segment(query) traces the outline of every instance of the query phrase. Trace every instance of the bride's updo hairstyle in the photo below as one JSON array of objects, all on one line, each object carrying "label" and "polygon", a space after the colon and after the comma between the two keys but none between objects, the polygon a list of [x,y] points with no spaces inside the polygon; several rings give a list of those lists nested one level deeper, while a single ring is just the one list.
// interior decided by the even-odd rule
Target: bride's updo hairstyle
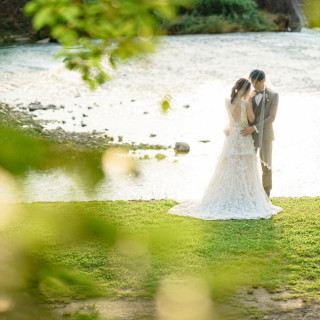
[{"label": "bride's updo hairstyle", "polygon": [[232,88],[231,95],[231,102],[232,104],[234,100],[237,96],[241,97],[247,94],[248,91],[250,90],[251,84],[248,80],[244,78],[240,78],[235,84]]}]

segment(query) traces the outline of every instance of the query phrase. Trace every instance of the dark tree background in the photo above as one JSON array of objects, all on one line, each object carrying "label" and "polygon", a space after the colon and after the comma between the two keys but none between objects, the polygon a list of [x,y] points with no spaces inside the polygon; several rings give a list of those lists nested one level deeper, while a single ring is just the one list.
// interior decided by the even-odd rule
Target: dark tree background
[{"label": "dark tree background", "polygon": [[23,12],[23,8],[29,0],[0,0],[0,29],[3,31],[8,31],[20,33],[24,34],[28,34],[32,33],[32,27],[31,18],[26,18]]},{"label": "dark tree background", "polygon": [[[31,18],[26,18],[23,13],[23,8],[29,0],[0,0],[0,33],[10,33],[30,36],[35,40],[44,38],[49,36],[48,31],[42,30],[37,32],[32,29]],[[255,0],[258,4],[259,8],[274,13],[283,13],[289,17],[288,27],[289,25],[293,31],[300,29],[301,19],[299,15],[299,0]],[[187,9],[182,8],[180,13],[184,13]]]}]

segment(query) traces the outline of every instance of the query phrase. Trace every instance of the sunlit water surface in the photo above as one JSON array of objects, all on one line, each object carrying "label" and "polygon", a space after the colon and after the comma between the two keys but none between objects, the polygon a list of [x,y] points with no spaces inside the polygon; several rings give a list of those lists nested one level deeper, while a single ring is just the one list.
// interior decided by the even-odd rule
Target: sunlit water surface
[{"label": "sunlit water surface", "polygon": [[[174,146],[176,141],[186,142],[192,147],[189,154],[176,156],[171,148],[165,151],[166,159],[137,160],[136,165],[141,174],[136,178],[131,175],[104,180],[97,187],[95,192],[87,194],[84,188],[58,170],[44,173],[30,172],[22,181],[22,189],[18,199],[25,201],[64,201],[134,199],[173,199],[180,201],[201,196],[213,172],[216,160],[224,140],[223,129],[227,121],[224,100],[229,95],[232,84],[240,77],[245,76],[254,68],[264,69],[273,88],[280,96],[278,114],[274,124],[275,134],[273,157],[273,184],[272,197],[320,196],[320,59],[320,35],[307,30],[300,33],[250,33],[221,35],[171,36],[162,38],[157,53],[122,66],[113,74],[113,81],[105,84],[93,93],[80,81],[78,74],[65,69],[62,63],[52,57],[60,50],[57,44],[38,44],[8,45],[0,47],[0,101],[16,105],[20,104],[26,105],[37,100],[44,104],[65,105],[64,109],[33,112],[41,119],[58,121],[47,124],[48,128],[60,127],[69,131],[104,131],[113,137],[122,136],[124,142],[148,143]],[[171,109],[165,114],[161,112],[160,103],[165,96],[171,96]],[[152,157],[159,151],[146,151],[132,156],[138,157],[147,153]],[[211,140],[205,144],[198,140]],[[81,121],[88,125],[82,128]]]}]

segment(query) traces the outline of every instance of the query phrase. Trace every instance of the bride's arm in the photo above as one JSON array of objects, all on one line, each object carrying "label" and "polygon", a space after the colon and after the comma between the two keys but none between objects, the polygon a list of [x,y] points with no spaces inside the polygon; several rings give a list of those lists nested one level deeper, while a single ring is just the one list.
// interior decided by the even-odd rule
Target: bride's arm
[{"label": "bride's arm", "polygon": [[252,102],[251,97],[249,100],[248,98],[246,105],[246,109],[247,115],[249,122],[253,123],[255,119],[255,117],[252,106]]}]

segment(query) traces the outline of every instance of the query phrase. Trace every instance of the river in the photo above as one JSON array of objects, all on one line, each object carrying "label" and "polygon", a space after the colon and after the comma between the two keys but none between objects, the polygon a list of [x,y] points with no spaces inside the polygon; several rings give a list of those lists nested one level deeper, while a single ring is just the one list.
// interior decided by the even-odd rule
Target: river
[{"label": "river", "polygon": [[[65,109],[34,111],[38,119],[55,120],[45,125],[49,128],[61,127],[69,131],[105,131],[117,140],[120,135],[125,142],[160,144],[174,146],[176,141],[187,142],[191,148],[188,154],[175,156],[173,150],[158,151],[146,150],[134,154],[140,175],[136,177],[129,175],[103,180],[92,194],[88,195],[83,188],[58,170],[43,173],[30,171],[21,181],[21,189],[18,197],[19,201],[59,201],[153,199],[172,199],[180,201],[201,196],[209,180],[224,139],[223,128],[226,122],[224,99],[229,96],[232,85],[240,77],[247,76],[252,69],[258,68],[266,71],[268,83],[280,96],[278,113],[274,124],[275,138],[273,149],[273,184],[272,197],[320,196],[320,34],[309,30],[298,33],[238,33],[234,34],[166,36],[162,37],[156,53],[133,61],[112,72],[113,79],[92,93],[82,82],[78,74],[65,69],[61,61],[55,59],[54,55],[60,49],[58,44],[12,44],[0,46],[0,101],[21,107],[37,100],[44,104],[64,105]],[[171,96],[171,109],[166,113],[161,112],[160,103],[165,96]],[[158,160],[153,156],[158,152],[166,154],[165,160]],[[144,154],[150,154],[151,160],[138,160]]]}]

